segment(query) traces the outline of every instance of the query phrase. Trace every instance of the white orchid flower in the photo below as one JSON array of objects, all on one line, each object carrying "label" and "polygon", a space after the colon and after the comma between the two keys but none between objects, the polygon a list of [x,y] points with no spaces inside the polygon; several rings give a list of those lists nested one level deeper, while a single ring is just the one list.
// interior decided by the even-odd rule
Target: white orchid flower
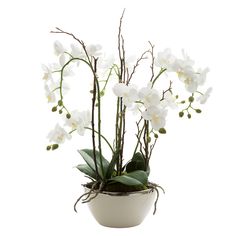
[{"label": "white orchid flower", "polygon": [[130,85],[128,86],[123,83],[118,83],[113,87],[113,91],[116,96],[124,98],[123,99],[124,105],[127,107],[131,107],[134,102],[138,100],[138,93],[137,89],[135,85]]},{"label": "white orchid flower", "polygon": [[54,44],[54,51],[55,55],[59,56],[60,55],[64,53],[65,51],[64,47],[63,46],[59,41],[55,41]]},{"label": "white orchid flower", "polygon": [[208,69],[210,68],[201,69],[199,68],[196,73],[197,75],[197,81],[199,85],[203,85],[205,83],[207,74],[210,70]]},{"label": "white orchid flower", "polygon": [[65,125],[69,126],[72,130],[77,130],[78,134],[80,135],[84,135],[85,131],[85,127],[86,127],[90,126],[91,122],[91,114],[89,110],[80,112],[76,110],[70,113],[71,116],[70,119],[67,119],[65,116]]},{"label": "white orchid flower", "polygon": [[75,58],[83,58],[84,56],[84,55],[81,50],[77,45],[73,44],[69,45],[71,46],[71,53],[70,54]]},{"label": "white orchid flower", "polygon": [[128,110],[132,112],[133,115],[140,115],[141,110],[143,106],[141,103],[134,103],[136,104],[132,104],[134,105],[128,108]]},{"label": "white orchid flower", "polygon": [[152,84],[150,83],[145,87],[140,89],[138,94],[140,99],[144,104],[145,107],[147,108],[151,106],[157,106],[160,102],[160,98],[159,94],[157,90],[153,88],[151,88]]},{"label": "white orchid flower", "polygon": [[98,44],[94,45],[96,44],[92,44],[88,46],[87,49],[88,54],[92,56],[97,57],[101,55],[101,52],[102,46]]},{"label": "white orchid flower", "polygon": [[163,51],[158,53],[157,58],[157,60],[155,62],[156,66],[160,66],[159,67],[167,69],[169,71],[174,71],[175,63],[176,59],[174,55],[172,53],[170,49],[166,49]]},{"label": "white orchid flower", "polygon": [[161,109],[155,106],[150,106],[152,107],[149,107],[142,113],[142,117],[146,120],[152,121],[151,122],[152,128],[157,131],[161,128],[164,128],[166,122],[167,110],[165,109]]},{"label": "white orchid flower", "polygon": [[44,64],[41,66],[43,71],[44,72],[43,77],[42,79],[46,81],[48,81],[52,79],[52,72],[53,70],[51,65],[44,65]]},{"label": "white orchid flower", "polygon": [[45,89],[45,94],[48,101],[48,103],[54,103],[56,101],[56,97],[55,94],[46,83],[44,87]]},{"label": "white orchid flower", "polygon": [[172,109],[176,109],[178,107],[176,102],[176,98],[172,93],[168,91],[165,95],[163,100],[161,101],[161,105],[163,108],[170,107]]},{"label": "white orchid flower", "polygon": [[48,137],[50,143],[51,142],[55,142],[57,144],[64,143],[65,139],[70,139],[71,137],[71,135],[66,132],[59,124],[56,124],[55,128],[51,131],[50,132],[47,137]]},{"label": "white orchid flower", "polygon": [[198,100],[201,104],[205,104],[210,96],[210,95],[212,91],[212,87],[208,88],[206,92],[197,98],[197,102]]},{"label": "white orchid flower", "polygon": [[85,131],[85,127],[87,127],[91,125],[91,114],[89,110],[81,112],[79,114],[79,120],[78,124],[77,131],[79,135],[84,135]]},{"label": "white orchid flower", "polygon": [[109,70],[113,65],[115,61],[115,59],[114,55],[107,56],[105,55],[104,54],[103,59],[100,59],[99,57],[98,64],[98,69],[107,70]]}]

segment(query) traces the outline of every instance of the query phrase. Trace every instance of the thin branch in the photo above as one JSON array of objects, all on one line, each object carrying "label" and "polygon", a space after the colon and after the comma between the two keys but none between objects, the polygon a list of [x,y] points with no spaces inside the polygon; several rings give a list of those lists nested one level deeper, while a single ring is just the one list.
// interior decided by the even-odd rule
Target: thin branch
[{"label": "thin branch", "polygon": [[174,82],[170,81],[169,84],[169,88],[163,91],[162,93],[162,97],[160,101],[163,101],[165,98],[165,94],[168,92],[172,93],[172,83]]},{"label": "thin branch", "polygon": [[150,65],[151,71],[151,77],[150,81],[152,82],[152,81],[154,77],[154,63],[155,59],[154,54],[154,47],[155,47],[149,40],[150,47],[151,45],[151,50],[149,50],[149,51],[151,55],[151,67]]},{"label": "thin branch", "polygon": [[140,61],[145,60],[143,59],[147,59],[147,57],[145,57],[145,53],[146,54],[150,51],[146,50],[148,51],[143,52],[139,59],[135,62],[137,63],[135,64],[131,73],[130,76],[129,76],[126,84],[128,85],[130,82],[130,81],[132,78],[136,70],[139,65]]},{"label": "thin branch", "polygon": [[157,140],[157,138],[155,138],[155,140],[153,144],[151,145],[150,146],[150,151],[148,159],[148,163],[150,159],[152,154],[153,150],[155,147]]},{"label": "thin branch", "polygon": [[99,178],[98,165],[97,166],[96,151],[95,134],[95,126],[94,122],[95,116],[95,110],[96,94],[96,82],[94,77],[93,85],[93,89],[92,104],[92,118],[91,122],[92,130],[92,137],[93,153],[93,158],[95,166],[96,178],[97,179]]},{"label": "thin branch", "polygon": [[78,38],[72,33],[67,32],[57,27],[56,28],[57,31],[52,31],[49,33],[59,33],[68,35],[72,37],[78,42],[79,42],[79,43],[82,47],[90,64],[91,64],[91,60],[86,49],[86,47],[83,41]]}]

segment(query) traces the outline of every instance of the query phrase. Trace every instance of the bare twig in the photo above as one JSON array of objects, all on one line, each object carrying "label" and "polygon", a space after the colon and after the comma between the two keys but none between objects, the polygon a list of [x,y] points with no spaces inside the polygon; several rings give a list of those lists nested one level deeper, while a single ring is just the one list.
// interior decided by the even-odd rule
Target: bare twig
[{"label": "bare twig", "polygon": [[165,94],[168,92],[172,93],[172,83],[174,82],[170,81],[169,86],[170,87],[162,92],[162,97],[160,101],[163,101],[165,98]]},{"label": "bare twig", "polygon": [[92,119],[91,123],[92,129],[92,140],[93,150],[93,154],[94,158],[93,158],[95,166],[96,179],[99,179],[99,175],[97,162],[96,155],[96,151],[95,134],[95,126],[94,122],[95,116],[95,110],[96,94],[96,84],[95,79],[94,77],[93,85],[93,89],[92,106]]},{"label": "bare twig", "polygon": [[139,65],[140,61],[145,60],[143,59],[147,59],[148,58],[144,56],[150,51],[146,50],[148,51],[143,52],[141,56],[140,57],[136,62],[136,64],[135,64],[131,73],[127,80],[126,84],[128,85],[130,82],[130,81],[132,78],[136,70]]},{"label": "bare twig", "polygon": [[151,45],[151,50],[149,50],[149,51],[151,55],[151,67],[150,65],[151,71],[151,77],[150,81],[152,82],[152,81],[154,77],[154,63],[155,59],[154,54],[154,46],[149,40],[150,47]]},{"label": "bare twig", "polygon": [[89,56],[85,45],[83,41],[78,38],[72,33],[67,32],[57,27],[56,28],[57,31],[51,31],[51,33],[59,33],[68,35],[72,37],[78,42],[79,42],[79,43],[82,47],[90,64],[91,64],[91,60]]}]

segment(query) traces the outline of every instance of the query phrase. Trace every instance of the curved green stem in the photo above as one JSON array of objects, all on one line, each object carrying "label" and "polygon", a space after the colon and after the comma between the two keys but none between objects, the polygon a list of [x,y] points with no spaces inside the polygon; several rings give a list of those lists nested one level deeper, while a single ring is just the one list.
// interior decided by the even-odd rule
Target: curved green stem
[{"label": "curved green stem", "polygon": [[[114,153],[114,151],[111,145],[107,139],[105,138],[106,137],[101,134],[101,136],[108,145],[112,152]],[[87,127],[85,127],[85,129],[92,130],[91,128]],[[95,130],[94,132],[98,134],[99,134],[99,132]]]},{"label": "curved green stem", "polygon": [[161,68],[160,72],[158,74],[154,79],[152,82],[152,89],[156,81],[161,75],[162,74],[168,69],[162,68]]}]

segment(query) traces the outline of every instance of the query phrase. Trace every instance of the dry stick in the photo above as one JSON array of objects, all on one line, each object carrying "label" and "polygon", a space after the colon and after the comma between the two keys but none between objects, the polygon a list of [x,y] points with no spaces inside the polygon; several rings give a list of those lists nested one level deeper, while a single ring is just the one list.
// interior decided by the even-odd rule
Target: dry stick
[{"label": "dry stick", "polygon": [[145,127],[144,128],[144,124],[141,130],[139,129],[139,125],[143,118],[141,117],[139,121],[137,122],[136,123],[137,129],[138,131],[136,136],[137,138],[137,143],[135,147],[133,155],[136,153],[140,140],[142,133]]},{"label": "dry stick", "polygon": [[87,52],[86,47],[83,41],[76,37],[74,34],[64,31],[61,29],[57,27],[55,28],[59,31],[51,31],[51,33],[59,33],[66,34],[72,37],[82,45],[80,46],[82,46],[88,60],[91,65],[91,60]]},{"label": "dry stick", "polygon": [[149,40],[150,47],[151,45],[151,50],[149,50],[149,52],[151,55],[151,67],[150,65],[151,71],[151,77],[150,81],[152,82],[152,81],[154,77],[154,63],[155,59],[154,54],[154,46]]},{"label": "dry stick", "polygon": [[149,154],[149,139],[148,141],[149,137],[148,138],[149,134],[149,121],[146,121],[145,119],[144,124],[144,128],[145,126],[144,130],[143,139],[144,143],[145,161],[145,165],[147,169]]},{"label": "dry stick", "polygon": [[165,95],[167,92],[171,92],[172,94],[172,83],[174,82],[170,81],[169,86],[169,88],[162,92],[162,97],[160,101],[163,101],[165,99]]},{"label": "dry stick", "polygon": [[[123,105],[122,98],[118,98],[117,106],[116,121],[116,135],[117,133],[116,141],[116,145],[117,149],[119,152],[119,157],[117,160],[117,174],[121,174],[123,153],[122,146],[122,139],[124,139],[122,126],[123,116]],[[120,19],[120,21],[118,33],[118,48],[120,63],[119,83],[125,82],[125,61],[124,57],[125,55],[124,44],[124,40],[121,34],[122,22],[125,10],[124,10]]]},{"label": "dry stick", "polygon": [[120,176],[122,172],[123,160],[123,155],[124,145],[124,141],[126,130],[125,132],[125,127],[126,115],[125,117],[126,110],[126,106],[124,106],[124,108],[122,112],[123,125],[122,136],[121,141],[122,139],[121,148],[121,154],[120,169]]},{"label": "dry stick", "polygon": [[150,159],[154,148],[156,144],[157,140],[157,139],[156,137],[154,142],[150,147],[150,151],[148,161],[148,163]]},{"label": "dry stick", "polygon": [[100,99],[100,89],[98,80],[97,76],[96,72],[97,74],[97,62],[98,58],[94,58],[94,80],[96,84],[98,97],[97,100],[98,98],[98,141],[99,155],[102,174],[102,178],[106,177],[105,176],[103,165],[102,159],[102,155],[101,138],[101,107],[100,102],[101,104]]},{"label": "dry stick", "polygon": [[140,61],[145,60],[143,59],[147,59],[147,57],[143,57],[150,51],[146,50],[148,51],[143,52],[139,59],[135,62],[137,63],[135,64],[131,73],[130,76],[129,76],[126,84],[128,85],[130,82],[130,81],[134,74],[136,70],[139,65]]},{"label": "dry stick", "polygon": [[93,85],[93,89],[92,106],[92,119],[91,123],[92,127],[92,137],[93,153],[93,157],[95,158],[93,158],[95,166],[96,178],[97,179],[99,179],[99,175],[96,156],[96,151],[95,134],[95,129],[94,118],[95,114],[94,113],[95,109],[96,95],[96,84],[95,79],[94,77]]}]

